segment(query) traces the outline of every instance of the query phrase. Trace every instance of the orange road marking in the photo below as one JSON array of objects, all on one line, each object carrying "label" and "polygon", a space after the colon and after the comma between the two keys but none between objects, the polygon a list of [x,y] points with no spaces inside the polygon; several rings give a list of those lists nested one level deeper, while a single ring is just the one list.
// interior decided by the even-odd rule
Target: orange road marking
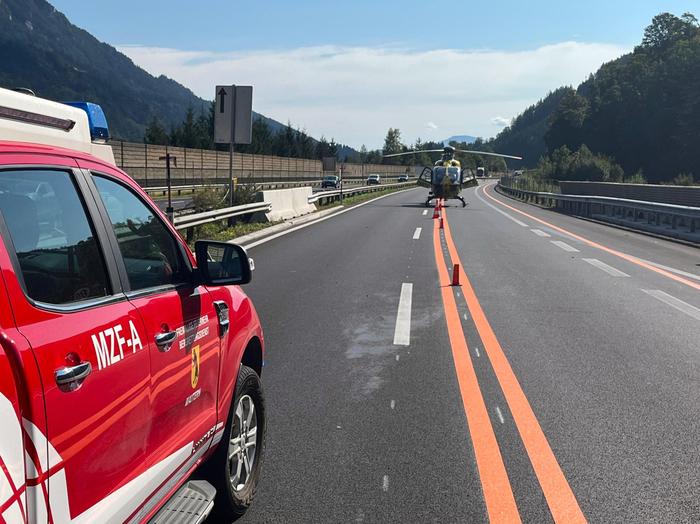
[{"label": "orange road marking", "polygon": [[521,521],[512,490],[488,413],[478,383],[475,371],[471,362],[467,345],[440,244],[440,233],[438,221],[434,221],[434,248],[444,309],[455,367],[474,451],[489,519],[493,523],[520,523]]},{"label": "orange road marking", "polygon": [[505,397],[522,440],[542,489],[555,522],[569,524],[586,522],[585,518],[529,403],[477,298],[465,268],[460,259],[451,235],[447,213],[443,211],[444,221],[444,232],[452,263],[459,264],[463,269],[462,290],[472,317]]},{"label": "orange road marking", "polygon": [[608,247],[571,232],[561,227],[552,224],[509,205],[495,198],[484,188],[483,193],[490,199],[500,205],[560,232],[570,236],[590,246],[601,250],[630,262],[644,268],[657,273],[698,290],[700,290],[700,284],[651,265],[635,257]]}]

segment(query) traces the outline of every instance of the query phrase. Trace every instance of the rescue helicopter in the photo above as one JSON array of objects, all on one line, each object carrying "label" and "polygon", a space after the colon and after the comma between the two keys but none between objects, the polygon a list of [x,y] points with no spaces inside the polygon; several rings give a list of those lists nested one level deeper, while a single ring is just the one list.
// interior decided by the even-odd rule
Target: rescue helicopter
[{"label": "rescue helicopter", "polygon": [[419,153],[442,153],[441,159],[437,161],[433,167],[425,167],[417,180],[417,184],[430,190],[425,204],[428,208],[432,199],[456,199],[462,202],[462,206],[466,207],[466,202],[460,194],[462,189],[479,185],[476,176],[468,170],[461,168],[461,162],[455,158],[456,153],[467,154],[472,154],[522,160],[522,157],[482,151],[457,149],[451,146],[446,146],[442,149],[415,150],[399,153],[383,155],[383,158],[396,157]]}]

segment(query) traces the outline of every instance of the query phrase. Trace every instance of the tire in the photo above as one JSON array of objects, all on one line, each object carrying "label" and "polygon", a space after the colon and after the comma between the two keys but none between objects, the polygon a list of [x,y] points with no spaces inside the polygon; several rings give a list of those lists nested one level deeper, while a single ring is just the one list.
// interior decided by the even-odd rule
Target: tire
[{"label": "tire", "polygon": [[[247,511],[254,499],[261,472],[264,453],[266,431],[265,404],[261,380],[255,371],[247,366],[241,365],[237,380],[236,390],[222,440],[218,448],[208,463],[208,473],[207,478],[217,490],[213,513],[216,522],[231,522],[239,518]],[[255,442],[252,458],[252,466],[248,466],[251,456],[249,451],[245,459],[243,452],[236,443],[242,434],[247,443]],[[255,425],[254,440],[248,431]],[[241,414],[246,428],[242,432]],[[254,409],[251,418],[249,407],[251,403]],[[239,483],[237,487],[232,484],[236,478]],[[229,455],[231,451],[235,453],[229,461]],[[248,427],[248,421],[254,422]],[[238,454],[233,448],[239,449]],[[251,449],[246,445],[246,450]]]}]

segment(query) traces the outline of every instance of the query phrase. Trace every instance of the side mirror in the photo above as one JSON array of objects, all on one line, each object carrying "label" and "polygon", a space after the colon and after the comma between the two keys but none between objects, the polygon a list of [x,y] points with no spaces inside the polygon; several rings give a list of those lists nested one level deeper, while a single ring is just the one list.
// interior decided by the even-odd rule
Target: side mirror
[{"label": "side mirror", "polygon": [[251,281],[253,266],[244,248],[235,244],[206,240],[195,241],[195,254],[201,283],[208,285],[242,285]]}]

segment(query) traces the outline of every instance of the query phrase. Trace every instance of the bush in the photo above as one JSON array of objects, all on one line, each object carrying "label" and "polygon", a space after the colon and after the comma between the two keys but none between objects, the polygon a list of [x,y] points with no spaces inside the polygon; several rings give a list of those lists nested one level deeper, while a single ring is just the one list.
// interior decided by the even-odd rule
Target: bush
[{"label": "bush", "polygon": [[671,180],[670,185],[690,186],[694,185],[694,178],[693,174],[687,174],[681,173],[683,174],[679,174]]},{"label": "bush", "polygon": [[625,184],[626,183],[635,184],[646,184],[648,183],[646,178],[643,174],[641,170],[640,170],[633,175],[624,179]]},{"label": "bush", "polygon": [[624,178],[624,170],[610,158],[592,153],[584,143],[577,151],[572,153],[566,145],[557,149],[548,157],[541,158],[538,168],[540,177],[548,179],[614,182],[621,182]]},{"label": "bush", "polygon": [[[193,205],[195,212],[202,212],[229,206],[228,189],[216,189],[208,188],[201,191],[196,192],[193,197]],[[240,205],[254,202],[256,191],[253,185],[238,185],[234,194],[234,200],[233,205]]]}]

